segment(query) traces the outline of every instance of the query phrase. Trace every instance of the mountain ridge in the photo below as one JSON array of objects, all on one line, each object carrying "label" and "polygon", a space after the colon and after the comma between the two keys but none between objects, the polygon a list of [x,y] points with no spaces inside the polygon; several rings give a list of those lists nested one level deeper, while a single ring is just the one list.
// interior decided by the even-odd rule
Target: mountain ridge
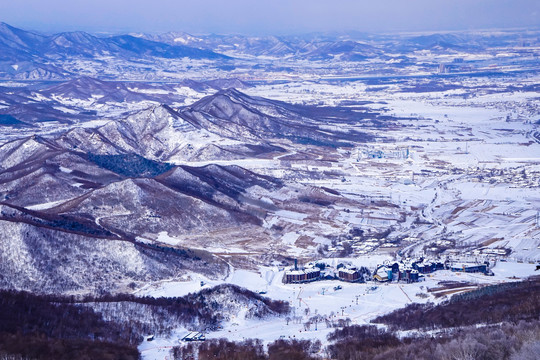
[{"label": "mountain ridge", "polygon": [[112,55],[125,58],[133,58],[149,56],[155,57],[174,58],[188,57],[195,59],[228,59],[227,56],[210,51],[178,44],[171,45],[128,35],[118,35],[106,37],[98,37],[82,31],[66,32],[50,35],[43,35],[16,28],[4,23],[0,23],[0,59],[5,60],[20,61],[36,59],[50,59],[75,56],[86,57],[93,57],[105,55]]}]

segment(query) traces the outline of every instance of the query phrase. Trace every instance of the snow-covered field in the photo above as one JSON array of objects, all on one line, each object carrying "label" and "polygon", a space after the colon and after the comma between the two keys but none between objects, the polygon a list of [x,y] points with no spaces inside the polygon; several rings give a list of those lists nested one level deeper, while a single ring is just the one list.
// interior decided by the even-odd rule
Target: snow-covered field
[{"label": "snow-covered field", "polygon": [[[283,270],[277,267],[260,268],[258,272],[236,270],[224,281],[213,281],[201,276],[194,276],[184,281],[173,281],[149,285],[136,294],[158,297],[163,296],[170,297],[181,296],[201,289],[201,281],[204,281],[204,287],[214,286],[224,282],[236,284],[247,288],[255,292],[264,292],[264,296],[289,302],[293,308],[293,313],[287,317],[269,318],[260,320],[243,318],[241,310],[238,317],[231,317],[219,331],[207,333],[206,338],[225,338],[229,340],[240,341],[251,338],[260,338],[266,343],[282,338],[289,338],[319,340],[325,344],[327,335],[335,329],[327,326],[325,319],[306,328],[305,322],[317,315],[330,321],[350,319],[351,324],[367,324],[376,317],[412,303],[439,302],[448,298],[447,296],[436,297],[427,290],[439,287],[438,282],[449,281],[465,282],[470,285],[455,289],[454,293],[474,288],[479,285],[492,284],[519,280],[538,273],[535,264],[510,262],[499,262],[492,269],[495,276],[487,276],[477,273],[456,273],[446,270],[437,271],[425,276],[425,280],[417,283],[381,283],[373,281],[358,284],[327,280],[304,284],[282,284]],[[190,330],[180,326],[170,337],[158,337],[152,342],[144,341],[139,347],[144,359],[165,359],[171,347],[181,345],[179,339]],[[389,257],[382,255],[373,255],[344,259],[327,259],[328,262],[336,264],[343,260],[372,268]],[[333,289],[340,284],[341,290]]]}]

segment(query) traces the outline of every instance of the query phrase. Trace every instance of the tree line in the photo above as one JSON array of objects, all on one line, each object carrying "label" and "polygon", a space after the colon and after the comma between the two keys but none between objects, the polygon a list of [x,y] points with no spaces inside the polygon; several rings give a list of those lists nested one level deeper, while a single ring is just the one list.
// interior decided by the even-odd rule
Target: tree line
[{"label": "tree line", "polygon": [[[189,294],[183,297],[168,298],[139,297],[128,294],[77,297],[56,295],[38,295],[23,291],[7,290],[0,290],[0,356],[16,356],[37,359],[137,359],[139,355],[137,345],[143,340],[143,336],[150,333],[169,334],[173,329],[182,325],[204,330],[215,330],[226,317],[228,306],[254,308],[250,316],[259,318],[287,314],[289,310],[289,303],[272,300],[235,285],[223,284],[197,293]],[[232,305],[217,300],[225,297]]]},{"label": "tree line", "polygon": [[455,295],[449,300],[436,306],[432,303],[422,304],[410,304],[406,307],[376,318],[372,322],[385,324],[395,330],[426,329],[448,328],[478,324],[492,324],[504,322],[517,322],[538,319],[540,312],[540,277],[536,276],[524,281],[487,286],[467,293]]}]

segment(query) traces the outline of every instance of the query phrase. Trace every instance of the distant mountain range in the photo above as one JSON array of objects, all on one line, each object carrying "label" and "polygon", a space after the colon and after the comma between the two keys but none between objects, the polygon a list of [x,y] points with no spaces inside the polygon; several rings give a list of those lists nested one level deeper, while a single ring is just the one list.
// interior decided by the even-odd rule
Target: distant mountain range
[{"label": "distant mountain range", "polygon": [[397,49],[408,50],[435,49],[458,49],[480,47],[504,43],[509,40],[505,35],[460,34],[438,34],[415,36],[401,36],[356,34],[336,36],[309,35],[305,36],[267,36],[257,37],[238,35],[204,35],[196,36],[181,32],[172,32],[161,34],[137,34],[100,37],[79,31],[45,35],[19,29],[0,22],[0,61],[14,61],[19,62],[35,60],[36,58],[53,59],[72,57],[84,57],[111,56],[123,58],[158,57],[164,58],[225,59],[223,54],[283,57],[284,56],[314,60],[322,60],[336,57],[351,61],[362,60],[368,57],[378,56]]},{"label": "distant mountain range", "polygon": [[[320,125],[337,124],[351,124],[355,122],[361,122],[366,125],[372,125],[381,120],[378,114],[361,107],[335,107],[331,108],[295,105],[273,100],[248,96],[233,87],[248,88],[249,85],[237,79],[219,79],[202,82],[188,80],[177,84],[155,84],[138,82],[104,81],[89,77],[81,77],[40,89],[10,88],[10,91],[0,91],[0,126],[21,127],[32,127],[41,122],[56,121],[67,124],[99,118],[96,109],[109,104],[125,104],[147,102],[162,104],[174,103],[184,98],[177,93],[177,88],[184,86],[206,93],[217,92],[190,105],[175,109],[168,107],[160,107],[163,120],[166,116],[173,116],[175,125],[170,128],[182,128],[196,130],[210,136],[217,136],[252,144],[270,139],[288,139],[296,143],[331,146],[344,146],[348,142],[363,141],[369,138],[366,134],[344,130],[338,132],[320,128]],[[115,124],[129,124],[128,120],[115,122]],[[170,157],[172,149],[165,153]],[[128,130],[133,135],[138,131]]]},{"label": "distant mountain range", "polygon": [[[129,73],[139,79],[149,80],[162,78],[177,79],[175,71],[183,72],[194,66],[189,64],[172,69],[165,64],[172,59],[189,59],[213,62],[212,69],[227,72],[238,68],[269,69],[280,72],[293,70],[282,62],[274,63],[274,60],[326,62],[337,64],[341,62],[363,62],[376,59],[380,64],[411,64],[416,56],[414,51],[425,50],[436,53],[478,52],[490,47],[537,43],[537,34],[532,33],[524,40],[520,35],[508,32],[492,33],[443,33],[420,35],[354,33],[335,35],[310,34],[302,36],[290,36],[196,35],[181,32],[170,32],[162,34],[146,34],[142,33],[105,36],[98,36],[79,31],[46,35],[20,29],[0,22],[0,78],[23,80],[50,80],[73,79],[82,73],[102,78],[118,78],[119,74]],[[76,61],[92,61],[83,66]]]},{"label": "distant mountain range", "polygon": [[95,59],[101,57],[109,57],[127,60],[138,60],[152,58],[188,58],[192,59],[225,60],[227,56],[212,51],[179,44],[172,45],[127,35],[103,37],[98,37],[81,31],[61,33],[49,36],[19,29],[4,23],[0,23],[0,77],[14,77],[22,79],[47,79],[51,80],[68,78],[74,75],[57,65],[53,65],[49,63],[80,58],[85,59]]},{"label": "distant mountain range", "polygon": [[226,56],[207,50],[200,49],[180,44],[171,45],[127,35],[104,37],[97,37],[81,31],[60,33],[55,35],[47,36],[15,28],[5,23],[0,23],[0,61],[22,61],[35,60],[36,58],[51,59],[74,57],[114,56],[124,58],[158,57],[167,58],[179,58],[186,57],[194,59],[225,59]]},{"label": "distant mountain range", "polygon": [[507,33],[439,33],[422,35],[378,34],[353,33],[345,35],[332,35],[310,34],[303,36],[261,36],[257,37],[238,35],[193,35],[183,32],[170,32],[162,34],[138,34],[134,35],[150,40],[172,44],[181,44],[229,54],[233,56],[246,55],[255,56],[286,57],[295,59],[316,60],[322,60],[337,59],[345,61],[362,61],[368,58],[389,56],[399,52],[405,54],[419,50],[443,51],[456,50],[478,51],[489,46],[504,46],[518,41],[517,37]]},{"label": "distant mountain range", "polygon": [[348,38],[340,39],[329,37],[302,37],[272,36],[254,37],[238,35],[219,35],[195,36],[181,32],[170,32],[161,35],[140,34],[136,35],[150,40],[164,42],[170,44],[183,44],[220,52],[238,56],[247,55],[253,56],[286,57],[311,60],[326,60],[336,58],[343,60],[352,61],[362,60],[368,57],[379,56],[383,53],[381,49],[366,43],[362,40],[352,40]]}]

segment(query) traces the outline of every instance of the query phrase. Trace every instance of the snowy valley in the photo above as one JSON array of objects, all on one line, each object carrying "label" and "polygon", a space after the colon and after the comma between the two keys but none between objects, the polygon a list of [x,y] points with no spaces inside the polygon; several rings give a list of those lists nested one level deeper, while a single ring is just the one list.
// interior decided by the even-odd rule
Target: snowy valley
[{"label": "snowy valley", "polygon": [[[45,36],[0,24],[0,290],[28,292],[44,303],[78,307],[128,333],[123,339],[145,359],[181,358],[204,342],[181,341],[192,332],[203,334],[209,344],[223,338],[237,343],[256,338],[267,351],[281,342],[310,340],[307,358],[337,358],[338,329],[375,325],[380,329],[394,329],[401,339],[425,333],[423,328],[397,329],[386,316],[406,306],[444,306],[470,297],[482,299],[484,289],[519,288],[524,280],[537,287],[540,258],[540,33],[515,31],[425,34],[259,37],[175,34],[98,37],[80,32]],[[316,278],[286,283],[288,273],[320,268]],[[339,269],[366,269],[360,278],[344,282]],[[533,314],[507,321],[538,319],[538,293],[533,291]],[[446,328],[481,325],[474,323],[430,328],[432,336]],[[428,271],[418,266],[432,262],[442,265]],[[465,270],[484,265],[483,271]]]}]

